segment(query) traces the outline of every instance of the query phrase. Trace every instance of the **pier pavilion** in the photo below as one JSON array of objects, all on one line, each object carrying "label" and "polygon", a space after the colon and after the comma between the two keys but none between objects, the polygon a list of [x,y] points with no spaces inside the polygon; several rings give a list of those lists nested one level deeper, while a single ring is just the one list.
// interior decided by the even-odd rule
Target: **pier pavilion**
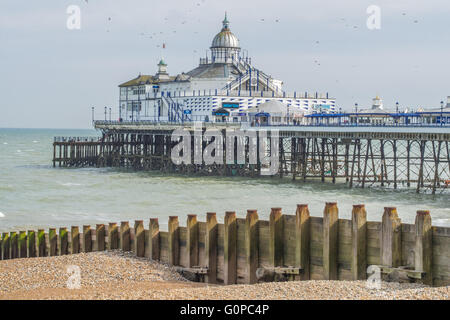
[{"label": "pier pavilion", "polygon": [[311,113],[317,110],[325,110],[330,113],[336,111],[336,100],[325,93],[316,93],[300,92],[286,93],[283,88],[283,81],[276,79],[260,69],[255,67],[250,57],[242,54],[239,39],[231,30],[229,21],[226,14],[220,32],[213,38],[209,52],[204,58],[200,58],[199,64],[195,69],[175,75],[168,74],[168,65],[164,59],[159,60],[158,69],[155,75],[140,75],[133,79],[119,85],[120,94],[119,103],[119,119],[123,121],[140,121],[144,120],[180,122],[189,121],[210,121],[219,109],[233,116],[224,118],[228,122],[238,121],[239,113],[243,113],[248,109],[270,101],[277,101],[283,103],[292,110],[304,113]]}]

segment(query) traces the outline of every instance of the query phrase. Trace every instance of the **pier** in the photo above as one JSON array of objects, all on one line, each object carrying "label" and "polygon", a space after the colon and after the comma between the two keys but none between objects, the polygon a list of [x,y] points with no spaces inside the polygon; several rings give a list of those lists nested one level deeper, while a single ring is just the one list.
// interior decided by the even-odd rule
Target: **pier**
[{"label": "pier", "polygon": [[402,223],[395,207],[386,207],[380,214],[381,221],[368,221],[365,205],[354,205],[350,219],[340,219],[337,203],[326,203],[322,215],[310,212],[307,204],[300,204],[286,212],[279,208],[272,208],[268,220],[260,220],[256,210],[250,210],[244,215],[231,211],[225,213],[222,224],[215,212],[206,213],[206,221],[199,221],[196,215],[188,215],[184,223],[178,216],[169,216],[167,230],[160,229],[158,219],[136,220],[133,226],[127,221],[98,224],[93,228],[89,225],[54,228],[36,230],[3,232],[0,239],[0,259],[44,257],[107,250],[121,250],[132,253],[136,256],[165,263],[173,267],[190,280],[215,284],[249,284],[260,282],[303,280],[382,280],[400,282],[417,282],[435,286],[448,286],[450,282],[450,228],[433,226],[430,211],[418,210],[414,224]]},{"label": "pier", "polygon": [[[364,187],[377,186],[396,189],[405,188],[412,188],[419,192],[444,192],[449,190],[450,180],[450,124],[409,123],[392,125],[353,125],[346,123],[333,122],[314,124],[315,122],[303,124],[253,126],[248,123],[218,122],[212,123],[204,122],[197,125],[192,122],[181,123],[140,121],[127,122],[109,121],[95,121],[93,126],[103,134],[98,138],[56,137],[53,146],[53,167],[107,167],[130,168],[136,170],[155,170],[170,173],[227,176],[234,175],[252,177],[260,175],[270,157],[276,154],[279,166],[275,176],[304,181],[315,180],[334,183],[342,181],[350,187]],[[230,145],[226,139],[191,139],[190,160],[195,158],[195,150],[204,150],[210,143],[224,151],[224,160],[210,164],[202,160],[198,162],[175,164],[172,160],[172,150],[181,140],[172,139],[173,132],[180,128],[194,137],[197,130],[203,138],[207,132],[220,133],[222,137],[244,132],[243,138],[233,138]],[[251,145],[259,146],[256,155],[256,162],[251,162]],[[239,143],[243,144],[244,148],[238,149]],[[227,158],[227,154],[232,154],[232,158]]]}]

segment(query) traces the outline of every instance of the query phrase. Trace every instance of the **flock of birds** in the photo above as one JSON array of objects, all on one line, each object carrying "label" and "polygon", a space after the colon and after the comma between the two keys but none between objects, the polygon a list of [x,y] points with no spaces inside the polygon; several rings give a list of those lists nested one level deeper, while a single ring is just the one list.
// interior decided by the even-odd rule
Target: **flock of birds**
[{"label": "flock of birds", "polygon": [[[170,35],[178,34],[176,29],[171,31],[161,31],[148,33],[144,32],[140,32],[138,36],[153,40],[154,44],[157,48],[165,48],[165,42]],[[356,30],[360,29],[359,26],[351,23],[345,18],[340,18],[340,24],[345,28]],[[274,23],[278,24],[282,20],[279,18],[271,18],[273,19],[260,18],[257,22],[264,23]],[[187,10],[188,15],[192,13],[196,9],[204,4],[207,0],[201,0],[200,2],[194,3],[192,8]],[[107,27],[106,32],[110,32],[109,26],[112,22],[112,18],[107,16]],[[180,22],[176,22],[181,25],[181,28],[189,23],[187,20],[183,20]],[[313,62],[315,66],[320,67],[321,65],[320,61],[316,58]],[[313,44],[318,46],[322,43],[319,40],[315,40]],[[164,22],[166,23],[170,21],[169,17],[165,17]],[[419,20],[415,19],[411,21],[415,24],[419,23]],[[404,11],[401,16],[408,16]],[[83,0],[88,4],[90,0]],[[202,21],[197,18],[197,22],[199,23]],[[194,31],[193,34],[198,34],[198,31]],[[193,50],[194,53],[197,53],[197,50]],[[174,24],[171,25],[174,26]]]}]

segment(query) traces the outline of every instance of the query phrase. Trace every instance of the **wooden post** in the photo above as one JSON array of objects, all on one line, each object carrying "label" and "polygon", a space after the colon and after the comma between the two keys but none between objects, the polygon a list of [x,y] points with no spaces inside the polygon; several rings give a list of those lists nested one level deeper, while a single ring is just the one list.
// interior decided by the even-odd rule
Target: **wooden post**
[{"label": "wooden post", "polygon": [[310,215],[308,205],[304,204],[297,205],[296,218],[296,243],[295,262],[295,266],[303,269],[299,276],[300,280],[310,280]]},{"label": "wooden post", "polygon": [[178,217],[176,216],[171,216],[169,217],[168,228],[168,235],[169,257],[169,264],[173,266],[178,266],[179,264],[179,224]]},{"label": "wooden post", "polygon": [[84,225],[83,228],[83,248],[83,252],[92,252],[92,234],[91,229],[89,225]]},{"label": "wooden post", "polygon": [[258,253],[258,244],[259,240],[258,227],[258,217],[257,210],[247,210],[247,213],[245,227],[245,238],[246,260],[246,265],[247,281],[249,284],[253,284],[257,282],[256,275],[256,270],[258,267],[259,258]]},{"label": "wooden post", "polygon": [[432,262],[433,251],[432,242],[432,225],[431,216],[429,211],[417,211],[415,222],[415,234],[416,238],[415,243],[415,270],[425,272],[423,283],[429,285],[433,285]]},{"label": "wooden post", "polygon": [[26,231],[20,231],[18,237],[18,242],[19,258],[26,258],[27,256],[27,238]]},{"label": "wooden post", "polygon": [[400,266],[401,262],[401,221],[398,217],[396,208],[390,207],[385,207],[383,216],[382,220],[381,237],[381,264],[385,266],[392,267],[396,267]]},{"label": "wooden post", "polygon": [[352,212],[352,254],[351,271],[353,280],[363,280],[367,278],[367,270],[366,272],[367,264],[366,254],[367,250],[366,238],[367,228],[367,216],[366,211],[364,205],[354,205]]},{"label": "wooden post", "polygon": [[122,251],[126,252],[131,251],[131,242],[130,233],[129,222],[127,221],[123,221],[121,222],[120,231],[120,239],[121,247]]},{"label": "wooden post", "polygon": [[6,232],[2,234],[2,246],[3,256],[3,260],[6,260],[11,258],[10,242],[10,238],[8,232],[7,234]]},{"label": "wooden post", "polygon": [[11,258],[11,249],[10,251],[11,246],[9,233],[5,232],[2,235],[2,242],[3,260],[6,260]]},{"label": "wooden post", "polygon": [[69,250],[68,235],[67,228],[63,227],[62,226],[59,230],[59,237],[58,235],[59,241],[59,245],[60,255],[65,255],[69,254]]},{"label": "wooden post", "polygon": [[198,261],[198,246],[199,240],[197,216],[190,213],[187,218],[187,239],[188,261],[188,267],[190,268],[195,266],[199,266]]},{"label": "wooden post", "polygon": [[109,223],[108,232],[108,249],[111,250],[119,249],[119,232],[118,228],[117,223]]},{"label": "wooden post", "polygon": [[18,257],[18,237],[16,232],[10,232],[10,236],[11,254],[11,259],[19,258]]},{"label": "wooden post", "polygon": [[38,232],[38,244],[37,242],[38,248],[38,256],[41,257],[46,257],[47,255],[47,246],[46,241],[45,230],[39,229]]},{"label": "wooden post", "polygon": [[96,239],[95,243],[95,247],[94,251],[105,251],[106,249],[106,245],[105,240],[106,234],[105,225],[103,224],[96,224],[96,228],[95,235],[96,235],[95,239]]},{"label": "wooden post", "polygon": [[149,251],[148,255],[151,260],[159,260],[160,254],[159,233],[159,226],[158,219],[156,218],[151,218],[149,224]]},{"label": "wooden post", "polygon": [[35,257],[37,256],[36,247],[36,235],[34,230],[28,230],[27,238],[28,252],[28,257]]},{"label": "wooden post", "polygon": [[269,223],[270,237],[269,242],[270,262],[273,267],[278,267],[283,266],[283,229],[282,208],[272,208],[271,210]]},{"label": "wooden post", "polygon": [[208,283],[217,283],[217,244],[218,226],[216,217],[216,213],[209,212],[207,213],[206,232],[205,246],[206,258],[206,266],[208,269],[208,273],[206,281]]},{"label": "wooden post", "polygon": [[236,249],[237,241],[237,233],[236,212],[226,212],[224,220],[224,284],[228,285],[231,284],[235,284],[237,279],[237,247]]},{"label": "wooden post", "polygon": [[49,256],[57,256],[58,254],[57,236],[56,229],[54,228],[50,228],[49,231],[48,235],[49,243]]},{"label": "wooden post", "polygon": [[338,278],[337,270],[338,242],[338,210],[337,203],[326,203],[324,211],[323,224],[323,268],[324,276],[325,280],[337,280]]},{"label": "wooden post", "polygon": [[134,227],[135,231],[135,248],[136,256],[139,257],[144,257],[145,255],[145,230],[143,222],[143,220],[136,220],[135,223]]},{"label": "wooden post", "polygon": [[80,240],[79,227],[77,226],[72,226],[71,229],[71,252],[72,254],[76,254],[80,253]]}]

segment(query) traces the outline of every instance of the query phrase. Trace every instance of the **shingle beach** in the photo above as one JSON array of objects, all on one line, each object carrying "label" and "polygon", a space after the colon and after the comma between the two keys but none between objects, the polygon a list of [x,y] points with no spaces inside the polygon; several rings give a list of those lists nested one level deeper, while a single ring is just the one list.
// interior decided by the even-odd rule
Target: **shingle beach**
[{"label": "shingle beach", "polygon": [[[123,253],[119,251],[109,251],[50,257],[8,260],[0,261],[0,299],[125,299],[186,299],[195,300],[218,299],[222,300],[235,299],[267,300],[276,299],[337,299],[341,300],[362,299],[450,299],[450,287],[432,288],[417,284],[382,283],[382,290],[368,289],[365,281],[302,281],[223,286],[190,282],[183,278],[173,269],[163,264],[135,257],[130,253]],[[66,286],[71,275],[66,269],[70,266],[79,266],[81,273],[81,289],[70,289]]]}]

